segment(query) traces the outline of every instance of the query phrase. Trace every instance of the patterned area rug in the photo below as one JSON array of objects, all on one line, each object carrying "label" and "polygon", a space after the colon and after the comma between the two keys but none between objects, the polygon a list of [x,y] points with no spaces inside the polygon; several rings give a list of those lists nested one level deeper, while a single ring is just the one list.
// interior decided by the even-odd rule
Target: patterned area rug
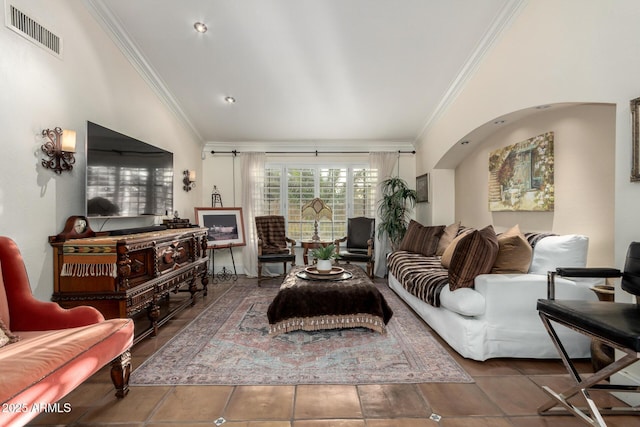
[{"label": "patterned area rug", "polygon": [[307,332],[299,331],[273,336],[268,335],[267,308],[277,293],[278,285],[263,284],[260,288],[253,284],[239,283],[231,288],[132,373],[130,385],[281,385],[304,384],[365,384],[451,382],[473,382],[473,380],[434,338],[421,320],[384,284],[377,284],[394,313],[385,335],[362,328]]}]

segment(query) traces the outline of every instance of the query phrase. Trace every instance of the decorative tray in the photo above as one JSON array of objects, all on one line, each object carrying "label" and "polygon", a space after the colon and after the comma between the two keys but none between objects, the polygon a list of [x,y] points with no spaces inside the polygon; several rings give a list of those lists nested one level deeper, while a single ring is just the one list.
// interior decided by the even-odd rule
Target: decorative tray
[{"label": "decorative tray", "polygon": [[342,268],[338,267],[333,267],[331,271],[324,273],[319,272],[316,267],[306,267],[305,269],[296,273],[296,276],[302,279],[307,280],[343,280],[348,279],[352,277],[352,273],[346,271]]}]

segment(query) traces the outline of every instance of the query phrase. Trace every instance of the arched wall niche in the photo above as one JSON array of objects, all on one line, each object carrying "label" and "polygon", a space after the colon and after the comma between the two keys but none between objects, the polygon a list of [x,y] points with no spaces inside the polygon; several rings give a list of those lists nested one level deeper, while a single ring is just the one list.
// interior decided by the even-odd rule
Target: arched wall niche
[{"label": "arched wall niche", "polygon": [[[468,133],[451,147],[430,172],[432,198],[429,204],[419,204],[415,215],[419,221],[429,224],[442,224],[460,221],[467,226],[483,227],[491,223],[498,233],[518,224],[523,231],[547,231],[559,234],[584,234],[590,237],[589,261],[591,265],[611,265],[613,261],[615,170],[615,141],[616,105],[603,103],[561,103],[538,108],[534,107],[499,116]],[[549,131],[554,132],[555,206],[552,212],[508,211],[491,213],[488,204],[488,158],[491,151],[520,142]],[[464,145],[460,141],[470,141]]]}]

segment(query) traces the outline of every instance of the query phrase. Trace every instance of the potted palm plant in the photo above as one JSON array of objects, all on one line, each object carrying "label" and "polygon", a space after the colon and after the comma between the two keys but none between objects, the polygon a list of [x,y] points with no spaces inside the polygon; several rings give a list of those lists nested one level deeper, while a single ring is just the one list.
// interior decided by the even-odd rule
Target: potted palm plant
[{"label": "potted palm plant", "polygon": [[336,253],[334,244],[330,244],[328,245],[319,247],[311,251],[311,255],[317,260],[316,270],[320,273],[329,273],[332,269],[332,260],[339,257],[337,253]]},{"label": "potted palm plant", "polygon": [[380,236],[386,235],[390,241],[392,249],[396,250],[405,235],[410,216],[411,211],[415,204],[417,199],[417,194],[415,190],[410,189],[405,181],[398,177],[392,177],[385,180],[381,183],[381,188],[382,198],[379,202],[378,211],[380,221],[378,227],[378,232]]}]

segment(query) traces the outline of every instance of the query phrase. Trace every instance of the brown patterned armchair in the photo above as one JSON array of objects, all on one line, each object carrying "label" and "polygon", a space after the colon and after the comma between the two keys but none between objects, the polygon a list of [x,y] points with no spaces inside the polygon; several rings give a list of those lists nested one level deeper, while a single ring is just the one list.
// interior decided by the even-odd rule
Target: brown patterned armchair
[{"label": "brown patterned armchair", "polygon": [[295,266],[295,253],[294,249],[296,242],[286,236],[285,221],[284,216],[270,215],[268,216],[256,216],[255,221],[258,239],[258,285],[262,277],[262,266],[266,263],[282,263],[284,272],[286,273],[286,263],[291,262],[291,267]]}]

